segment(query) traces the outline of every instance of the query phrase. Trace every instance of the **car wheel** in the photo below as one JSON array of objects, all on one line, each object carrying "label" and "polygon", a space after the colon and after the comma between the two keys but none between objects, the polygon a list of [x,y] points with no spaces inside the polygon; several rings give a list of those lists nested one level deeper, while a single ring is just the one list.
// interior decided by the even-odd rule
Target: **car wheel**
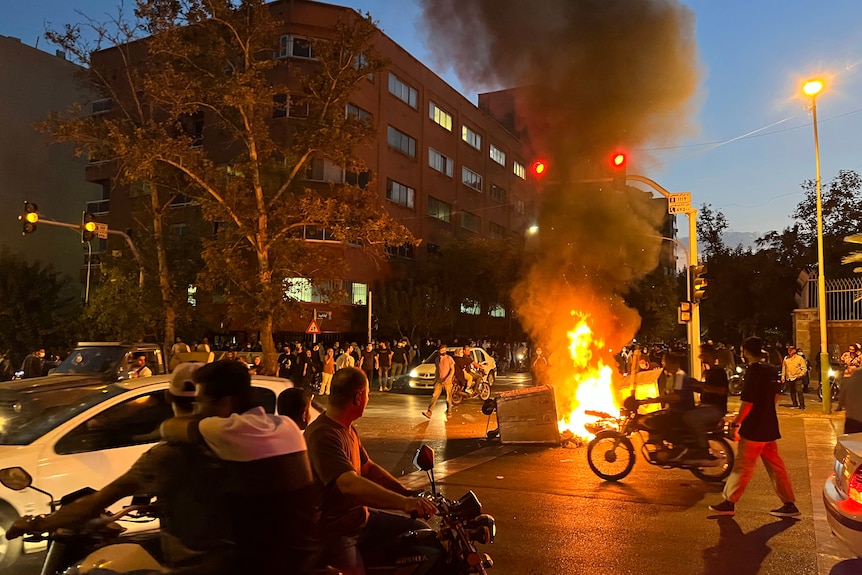
[{"label": "car wheel", "polygon": [[0,501],[0,568],[6,567],[14,563],[22,552],[23,546],[23,541],[21,537],[10,541],[6,539],[5,535],[7,530],[12,524],[19,517],[10,506]]}]

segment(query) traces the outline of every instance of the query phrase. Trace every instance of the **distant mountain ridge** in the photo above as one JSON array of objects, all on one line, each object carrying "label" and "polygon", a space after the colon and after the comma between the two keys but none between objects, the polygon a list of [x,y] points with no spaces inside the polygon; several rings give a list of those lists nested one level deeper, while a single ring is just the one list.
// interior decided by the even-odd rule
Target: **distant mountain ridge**
[{"label": "distant mountain ridge", "polygon": [[[755,240],[764,234],[756,232],[740,232],[730,231],[725,233],[723,238],[725,246],[731,250],[736,249],[740,244],[745,249],[750,248],[754,250],[756,249]],[[677,239],[684,245],[688,245],[688,236],[680,237]],[[700,252],[702,247],[699,244],[699,250]]]}]

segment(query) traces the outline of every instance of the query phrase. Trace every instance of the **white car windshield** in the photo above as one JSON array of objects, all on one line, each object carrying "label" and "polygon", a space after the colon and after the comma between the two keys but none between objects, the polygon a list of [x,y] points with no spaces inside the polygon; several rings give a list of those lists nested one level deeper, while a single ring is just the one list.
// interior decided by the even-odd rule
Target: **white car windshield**
[{"label": "white car windshield", "polygon": [[103,374],[116,373],[120,363],[128,351],[127,347],[94,347],[77,348],[54,370],[52,374]]},{"label": "white car windshield", "polygon": [[125,391],[123,387],[114,384],[67,387],[50,389],[50,385],[17,389],[0,389],[0,445],[27,445],[83,411]]}]

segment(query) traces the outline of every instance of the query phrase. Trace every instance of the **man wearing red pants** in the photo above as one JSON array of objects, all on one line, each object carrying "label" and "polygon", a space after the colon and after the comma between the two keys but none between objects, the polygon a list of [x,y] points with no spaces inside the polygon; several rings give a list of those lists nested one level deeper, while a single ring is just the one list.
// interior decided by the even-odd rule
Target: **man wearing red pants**
[{"label": "man wearing red pants", "polygon": [[778,496],[782,502],[782,506],[769,512],[773,515],[783,517],[792,517],[800,515],[787,469],[778,451],[777,441],[780,435],[775,405],[778,392],[778,377],[775,367],[762,363],[762,339],[752,336],[743,343],[743,354],[748,366],[743,383],[740,410],[734,422],[736,435],[739,440],[738,452],[734,468],[726,483],[723,493],[725,500],[708,508],[719,515],[734,515],[736,502],[740,499],[754,472],[758,459],[762,460]]}]

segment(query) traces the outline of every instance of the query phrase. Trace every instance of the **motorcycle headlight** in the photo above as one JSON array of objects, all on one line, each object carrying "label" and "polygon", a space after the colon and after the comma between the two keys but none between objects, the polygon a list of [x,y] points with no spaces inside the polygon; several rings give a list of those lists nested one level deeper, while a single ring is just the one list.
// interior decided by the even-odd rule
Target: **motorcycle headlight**
[{"label": "motorcycle headlight", "polygon": [[737,366],[736,368],[736,372],[741,374],[742,372],[743,371],[741,366]]},{"label": "motorcycle headlight", "polygon": [[836,376],[836,372],[832,369],[829,369],[828,372],[828,377],[830,377],[831,378]]},{"label": "motorcycle headlight", "polygon": [[496,533],[495,519],[491,516],[487,514],[482,514],[467,523],[467,531],[471,540],[483,544],[489,544],[494,541]]}]

